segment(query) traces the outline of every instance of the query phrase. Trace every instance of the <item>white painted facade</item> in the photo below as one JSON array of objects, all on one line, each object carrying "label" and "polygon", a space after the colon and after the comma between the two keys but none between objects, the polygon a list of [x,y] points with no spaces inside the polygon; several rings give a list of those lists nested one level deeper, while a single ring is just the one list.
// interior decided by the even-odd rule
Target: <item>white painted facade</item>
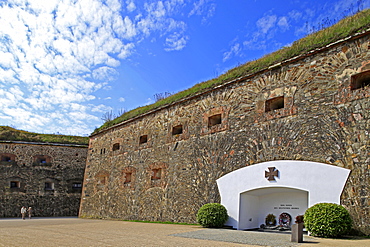
[{"label": "white painted facade", "polygon": [[[340,204],[340,197],[350,172],[350,170],[331,165],[314,162],[304,161],[280,160],[282,161],[270,161],[242,168],[225,175],[217,180],[218,187],[221,197],[221,204],[225,206],[229,214],[229,218],[225,225],[231,226],[239,230],[258,228],[260,225],[265,223],[265,217],[270,213],[274,214],[278,218],[281,213],[287,213],[291,215],[293,224],[297,215],[303,215],[307,208],[315,204],[322,202],[327,202]],[[265,172],[269,171],[268,167],[274,167],[278,172],[278,176],[273,181],[269,181],[265,176]]]}]

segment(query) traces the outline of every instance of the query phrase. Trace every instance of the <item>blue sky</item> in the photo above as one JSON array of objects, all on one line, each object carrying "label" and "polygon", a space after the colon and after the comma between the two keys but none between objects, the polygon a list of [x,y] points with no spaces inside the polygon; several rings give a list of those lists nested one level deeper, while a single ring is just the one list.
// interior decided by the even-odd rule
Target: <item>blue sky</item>
[{"label": "blue sky", "polygon": [[155,102],[154,95],[160,93],[174,93],[190,87],[195,84],[215,77],[238,65],[257,58],[290,44],[321,26],[342,18],[361,9],[370,8],[370,0],[313,0],[307,1],[288,0],[284,1],[264,0],[110,0],[0,0],[0,124],[38,133],[58,133],[70,135],[89,135],[96,127],[103,125],[102,116],[108,111],[116,115],[123,110],[128,110]]}]

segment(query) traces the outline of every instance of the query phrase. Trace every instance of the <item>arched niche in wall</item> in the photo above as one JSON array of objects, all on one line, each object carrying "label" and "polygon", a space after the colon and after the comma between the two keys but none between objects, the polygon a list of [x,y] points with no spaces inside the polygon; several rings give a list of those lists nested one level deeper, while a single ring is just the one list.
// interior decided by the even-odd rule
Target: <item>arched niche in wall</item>
[{"label": "arched niche in wall", "polygon": [[95,175],[95,179],[94,188],[95,192],[98,192],[103,191],[103,192],[107,191],[109,180],[109,173],[106,171],[100,171]]},{"label": "arched niche in wall", "polygon": [[265,217],[271,213],[277,216],[282,213],[288,213],[294,218],[298,215],[302,215],[308,207],[321,202],[340,203],[340,197],[348,177],[350,170],[335,166],[315,162],[305,161],[282,160],[280,161],[271,161],[253,165],[239,169],[225,175],[217,180],[217,184],[221,195],[221,202],[226,208],[229,214],[229,218],[226,224],[240,230],[247,229],[259,228],[260,225],[265,223]]},{"label": "arched niche in wall", "polygon": [[125,189],[132,189],[132,191],[135,187],[136,174],[136,170],[134,167],[128,166],[123,169],[121,175],[121,187]]}]

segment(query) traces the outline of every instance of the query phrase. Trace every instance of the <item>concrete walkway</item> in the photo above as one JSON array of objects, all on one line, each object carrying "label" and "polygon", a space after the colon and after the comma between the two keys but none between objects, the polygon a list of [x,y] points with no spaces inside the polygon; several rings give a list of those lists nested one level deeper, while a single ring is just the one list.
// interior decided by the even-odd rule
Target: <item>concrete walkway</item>
[{"label": "concrete walkway", "polygon": [[302,244],[290,243],[290,234],[264,233],[223,229],[205,229],[198,226],[162,224],[139,223],[120,221],[100,220],[96,220],[72,218],[36,218],[23,220],[19,219],[0,219],[0,246],[115,246],[222,246],[287,246],[320,247],[325,246],[346,247],[350,246],[357,247],[361,247],[370,246],[370,239],[346,240],[322,239],[305,236],[304,239],[306,242]]}]

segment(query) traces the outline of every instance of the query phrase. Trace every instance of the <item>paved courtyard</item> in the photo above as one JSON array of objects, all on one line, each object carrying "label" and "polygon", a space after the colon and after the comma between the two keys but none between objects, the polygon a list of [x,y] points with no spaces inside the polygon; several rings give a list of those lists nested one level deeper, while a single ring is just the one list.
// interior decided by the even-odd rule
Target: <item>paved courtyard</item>
[{"label": "paved courtyard", "polygon": [[330,246],[341,247],[363,247],[370,246],[370,239],[361,239],[351,240],[345,239],[339,240],[315,238],[306,236],[304,238],[305,243],[301,244],[291,243],[289,234],[266,233],[221,229],[205,229],[199,226],[159,224],[141,223],[118,221],[82,219],[65,217],[66,218],[36,218],[23,220],[19,219],[0,219],[0,246],[115,246],[222,246],[291,246],[314,247]]}]

